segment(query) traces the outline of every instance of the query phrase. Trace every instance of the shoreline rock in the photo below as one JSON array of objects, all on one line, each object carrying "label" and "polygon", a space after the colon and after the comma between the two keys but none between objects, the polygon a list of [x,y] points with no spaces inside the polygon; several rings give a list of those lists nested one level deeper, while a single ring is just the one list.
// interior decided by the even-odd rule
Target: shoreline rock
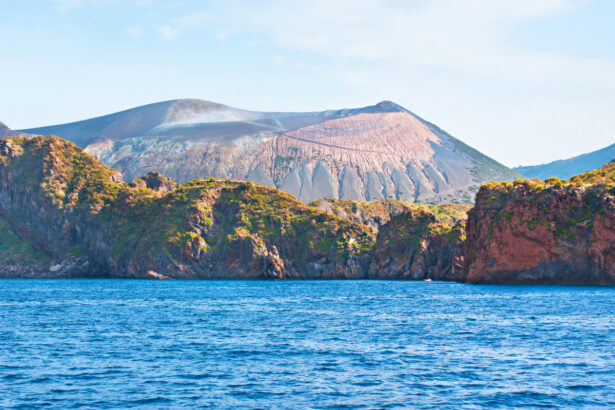
[{"label": "shoreline rock", "polygon": [[467,224],[467,237],[464,250],[464,268],[467,274],[466,281],[473,283],[517,283],[528,284],[537,283],[560,284],[615,284],[615,212],[614,187],[600,184],[588,186],[572,183],[544,183],[536,181],[523,181],[513,185],[494,183],[481,187],[474,208],[470,211]]},{"label": "shoreline rock", "polygon": [[565,181],[516,181],[512,184],[493,182],[480,188],[473,207],[456,204],[434,206],[387,200],[368,202],[326,199],[306,205],[285,192],[252,183],[217,179],[197,180],[179,185],[154,171],[130,183],[123,182],[120,172],[104,165],[72,143],[53,137],[12,137],[0,140],[0,277],[85,277],[183,279],[359,279],[440,280],[475,283],[615,284],[615,163]]}]

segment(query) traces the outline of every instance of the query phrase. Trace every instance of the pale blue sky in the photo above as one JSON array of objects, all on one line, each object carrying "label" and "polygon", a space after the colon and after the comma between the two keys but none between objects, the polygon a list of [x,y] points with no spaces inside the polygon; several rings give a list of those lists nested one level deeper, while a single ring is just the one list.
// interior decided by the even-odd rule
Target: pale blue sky
[{"label": "pale blue sky", "polygon": [[246,109],[303,111],[370,105],[386,99],[397,102],[507,165],[534,164],[583,153],[615,143],[615,0],[480,0],[230,1],[82,0],[35,1],[0,0],[0,83],[3,97],[0,103],[0,120],[15,129],[75,121],[157,101],[179,98],[202,98]]}]

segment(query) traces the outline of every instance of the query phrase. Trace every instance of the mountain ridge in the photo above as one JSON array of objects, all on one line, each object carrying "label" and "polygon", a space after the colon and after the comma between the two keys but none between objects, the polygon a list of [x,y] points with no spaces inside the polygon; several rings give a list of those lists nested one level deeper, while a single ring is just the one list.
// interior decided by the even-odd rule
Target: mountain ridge
[{"label": "mountain ridge", "polygon": [[562,179],[567,179],[575,175],[595,170],[600,168],[615,158],[615,143],[601,149],[569,158],[560,160],[553,161],[548,163],[530,166],[520,166],[513,168],[524,175],[530,178],[535,178],[544,179],[552,177],[556,177]]},{"label": "mountain ridge", "polygon": [[438,127],[399,105],[387,100],[371,106],[311,112],[263,112],[244,110],[204,100],[180,99],[150,104],[82,121],[22,130],[29,133],[59,135],[75,143],[111,167],[120,169],[126,179],[133,179],[152,171],[157,171],[181,183],[194,179],[210,177],[250,181],[284,190],[305,203],[325,197],[358,200],[394,199],[415,202],[470,202],[481,183],[493,180],[514,180],[522,176],[463,143]]}]

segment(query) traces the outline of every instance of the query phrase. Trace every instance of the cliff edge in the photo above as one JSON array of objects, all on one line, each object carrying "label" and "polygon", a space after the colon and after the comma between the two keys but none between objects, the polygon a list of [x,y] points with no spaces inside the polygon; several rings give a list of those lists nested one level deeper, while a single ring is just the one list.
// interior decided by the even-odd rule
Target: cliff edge
[{"label": "cliff edge", "polygon": [[615,284],[615,163],[611,163],[598,170],[576,176],[567,181],[550,178],[543,182],[538,180],[517,181],[513,184],[496,182],[485,185],[478,192],[475,205],[469,213],[464,254],[464,268],[467,282],[480,283],[546,283],[569,284]]}]

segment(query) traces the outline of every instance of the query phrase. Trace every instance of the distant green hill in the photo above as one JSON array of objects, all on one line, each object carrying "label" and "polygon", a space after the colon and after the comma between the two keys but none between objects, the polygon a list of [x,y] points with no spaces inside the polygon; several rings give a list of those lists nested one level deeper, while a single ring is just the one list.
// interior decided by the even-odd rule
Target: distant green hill
[{"label": "distant green hill", "polygon": [[573,176],[598,169],[615,158],[615,144],[602,149],[567,159],[555,161],[550,163],[540,165],[528,166],[520,166],[513,169],[530,178],[546,179],[552,177],[556,177],[562,179],[568,179]]}]

